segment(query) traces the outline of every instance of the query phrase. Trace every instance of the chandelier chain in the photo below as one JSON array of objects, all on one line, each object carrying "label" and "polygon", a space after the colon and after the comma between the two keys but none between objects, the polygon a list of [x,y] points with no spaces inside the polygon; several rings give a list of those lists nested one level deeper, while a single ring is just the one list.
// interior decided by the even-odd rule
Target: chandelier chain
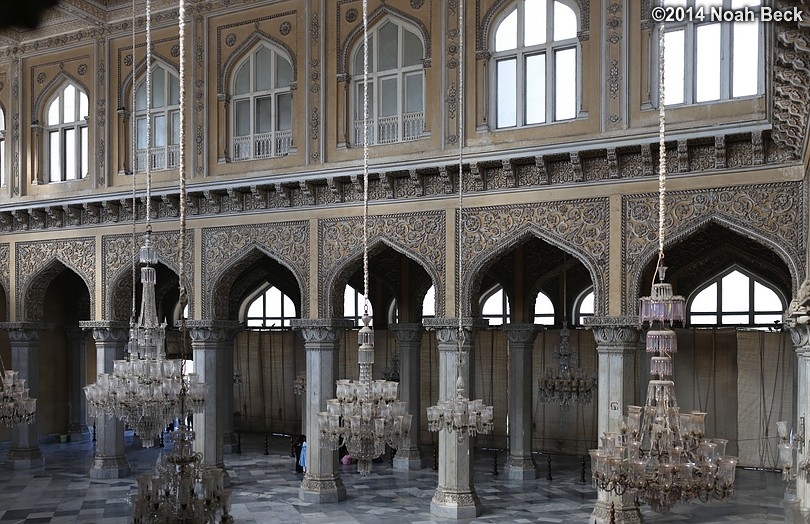
[{"label": "chandelier chain", "polygon": [[666,129],[665,102],[665,27],[662,22],[659,32],[659,191],[658,227],[659,245],[658,262],[656,268],[656,272],[663,262],[664,256],[665,230],[665,210],[666,158],[665,127]]},{"label": "chandelier chain", "polygon": [[[185,283],[185,257],[187,237],[186,222],[187,208],[185,160],[186,145],[185,141],[186,113],[186,89],[185,76],[186,72],[185,35],[185,0],[180,0],[179,5],[179,125],[179,157],[178,161],[179,179],[179,275],[180,323],[183,337],[185,333],[185,318],[184,309],[187,303],[188,299]],[[182,340],[180,345],[185,346]]]},{"label": "chandelier chain", "polygon": [[369,120],[368,97],[368,76],[369,66],[368,62],[369,58],[368,47],[368,5],[367,0],[363,0],[362,8],[363,10],[363,59],[364,63],[363,78],[363,115],[364,121],[363,142],[363,255],[364,315],[368,315],[369,297],[368,241],[368,207],[369,167]]},{"label": "chandelier chain", "polygon": [[131,122],[131,164],[132,186],[132,238],[131,251],[132,269],[131,324],[134,324],[137,315],[136,304],[136,286],[137,282],[136,257],[137,252],[136,243],[136,227],[137,213],[136,186],[137,140],[136,97],[135,79],[136,73],[136,62],[135,58],[136,44],[136,1],[132,0],[132,16],[133,20],[132,27],[132,103],[130,116]]},{"label": "chandelier chain", "polygon": [[457,265],[456,274],[460,277],[456,278],[456,305],[458,321],[457,381],[461,379],[464,351],[463,315],[461,285],[462,249],[463,214],[464,210],[463,203],[463,155],[464,133],[464,80],[463,76],[464,66],[464,1],[458,4],[459,12],[458,20],[459,30],[459,37],[458,98],[458,129],[457,133],[458,147],[458,207],[457,250]]},{"label": "chandelier chain", "polygon": [[151,0],[146,0],[146,99],[145,103],[146,109],[146,156],[145,160],[146,168],[146,228],[147,232],[151,232],[151,131],[151,117],[152,83],[151,67],[152,51],[151,28]]}]

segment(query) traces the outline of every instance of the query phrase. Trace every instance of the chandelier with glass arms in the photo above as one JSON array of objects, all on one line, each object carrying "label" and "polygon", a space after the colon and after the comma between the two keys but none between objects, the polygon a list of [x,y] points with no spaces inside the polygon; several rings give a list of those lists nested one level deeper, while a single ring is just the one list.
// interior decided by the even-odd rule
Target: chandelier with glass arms
[{"label": "chandelier with glass arms", "polygon": [[649,326],[646,337],[646,351],[652,354],[650,371],[655,378],[649,381],[645,406],[628,406],[628,412],[618,432],[605,432],[601,447],[590,451],[594,484],[600,489],[620,495],[628,493],[649,504],[654,511],[666,513],[675,503],[698,499],[705,502],[713,497],[724,501],[733,494],[737,458],[725,455],[727,440],[705,438],[705,412],[681,413],[675,397],[672,356],[677,350],[677,335],[672,329],[674,322],[685,322],[685,302],[683,297],[674,295],[672,286],[664,281],[666,268],[663,264],[666,166],[664,84],[664,24],[659,28],[659,146],[658,257],[650,296],[641,298],[639,324]]},{"label": "chandelier with glass arms", "polygon": [[35,421],[37,399],[29,397],[29,389],[25,387],[25,379],[19,377],[19,372],[4,367],[2,357],[0,355],[0,423],[10,428],[22,424],[29,424]]},{"label": "chandelier with glass arms", "polygon": [[367,0],[363,0],[363,54],[364,58],[363,99],[364,124],[363,129],[363,254],[364,304],[363,325],[358,334],[359,380],[353,381],[344,379],[336,381],[336,398],[327,400],[327,411],[318,413],[320,447],[336,450],[345,445],[350,456],[357,460],[359,474],[364,477],[370,473],[372,461],[384,453],[386,444],[397,450],[406,441],[410,431],[412,415],[407,412],[406,403],[398,399],[398,383],[386,380],[372,380],[372,368],[374,361],[374,335],[369,314],[368,223],[369,142],[368,73],[368,13]]},{"label": "chandelier with glass arms", "polygon": [[[454,398],[438,400],[437,404],[427,408],[428,429],[432,432],[444,431],[455,434],[460,443],[468,437],[474,437],[478,434],[489,434],[493,428],[493,406],[484,405],[482,399],[471,400],[466,396],[462,370],[468,364],[469,353],[465,348],[465,334],[462,321],[461,292],[456,286],[456,299],[458,323],[456,362],[457,375],[456,380],[456,394]],[[464,100],[464,2],[460,2],[458,8],[459,43],[458,90],[458,131],[457,135],[458,145],[458,212],[459,224],[463,223],[463,184]],[[456,270],[459,274],[462,266],[462,253],[461,230],[459,226],[456,249],[457,253]],[[458,277],[455,282],[461,282]]]}]

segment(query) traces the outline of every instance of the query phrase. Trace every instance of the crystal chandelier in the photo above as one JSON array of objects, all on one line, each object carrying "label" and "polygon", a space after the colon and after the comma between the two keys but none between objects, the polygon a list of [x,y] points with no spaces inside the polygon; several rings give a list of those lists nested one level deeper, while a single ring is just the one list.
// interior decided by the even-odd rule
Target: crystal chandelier
[{"label": "crystal chandelier", "polygon": [[[429,431],[434,432],[446,431],[455,434],[458,441],[463,442],[466,437],[474,437],[478,434],[489,434],[493,429],[493,406],[484,405],[482,399],[471,400],[465,396],[465,386],[461,370],[466,367],[469,359],[469,352],[464,348],[465,336],[462,319],[461,293],[457,285],[455,299],[458,321],[456,364],[456,396],[451,399],[439,399],[435,406],[426,407]],[[459,223],[463,223],[463,187],[464,101],[464,31],[460,31],[459,34],[458,101],[458,211]],[[459,233],[456,246],[457,255],[456,268],[457,275],[456,282],[460,282],[459,276],[462,265],[462,241]],[[464,28],[463,7],[459,9],[459,27]]]},{"label": "crystal chandelier", "polygon": [[558,345],[553,354],[552,359],[557,364],[557,368],[548,368],[545,374],[539,378],[539,396],[541,402],[549,404],[559,404],[564,411],[568,409],[572,403],[583,404],[589,404],[597,387],[597,381],[595,377],[586,375],[584,371],[577,366],[577,356],[571,353],[569,340],[570,334],[567,324],[566,272],[563,272],[563,324]]},{"label": "crystal chandelier", "polygon": [[360,476],[366,476],[370,473],[372,460],[385,453],[385,444],[398,449],[409,435],[412,417],[406,410],[406,403],[397,399],[399,383],[386,380],[372,380],[372,368],[374,361],[374,340],[368,308],[369,302],[368,237],[369,126],[368,91],[368,20],[367,1],[363,0],[364,98],[363,102],[364,120],[363,174],[364,184],[363,213],[363,262],[364,284],[364,314],[362,318],[363,325],[358,334],[358,351],[359,377],[358,381],[336,380],[336,399],[327,399],[327,411],[318,413],[319,434],[321,447],[336,450],[345,445],[349,454],[357,460]]},{"label": "crystal chandelier", "polygon": [[[646,351],[655,355],[651,358],[650,371],[655,378],[649,381],[645,406],[628,406],[628,412],[618,432],[606,432],[602,438],[602,448],[590,450],[594,483],[600,489],[620,495],[628,493],[649,504],[654,511],[666,513],[675,503],[698,499],[705,502],[711,497],[724,500],[733,494],[737,458],[725,455],[727,440],[705,438],[705,412],[681,413],[675,395],[672,355],[677,351],[677,335],[671,328],[675,322],[685,322],[685,302],[683,297],[674,295],[672,286],[664,281],[666,268],[663,264],[666,169],[664,91],[664,29],[662,25],[659,36],[660,83],[659,116],[659,252],[650,296],[641,298],[639,323],[650,327],[646,337]],[[655,282],[656,275],[661,281]]]},{"label": "crystal chandelier", "polygon": [[2,357],[0,357],[0,422],[8,427],[12,427],[21,424],[29,424],[34,421],[36,413],[36,398],[29,398],[29,389],[25,387],[25,379],[19,378],[19,372],[12,370],[6,370],[3,364]]}]

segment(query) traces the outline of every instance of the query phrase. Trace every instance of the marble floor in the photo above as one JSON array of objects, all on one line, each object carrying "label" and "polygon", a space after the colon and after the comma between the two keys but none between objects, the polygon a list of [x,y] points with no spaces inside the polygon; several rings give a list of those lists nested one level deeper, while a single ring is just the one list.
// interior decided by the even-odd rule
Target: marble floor
[{"label": "marble floor", "polygon": [[[226,466],[232,482],[233,498],[232,512],[237,523],[372,523],[380,521],[408,523],[442,522],[429,515],[430,501],[437,483],[437,473],[429,466],[419,471],[405,472],[393,471],[388,461],[376,463],[370,476],[361,479],[354,466],[342,466],[342,477],[347,489],[347,500],[339,503],[318,505],[301,502],[297,497],[302,475],[295,472],[288,437],[270,435],[268,439],[268,454],[264,455],[264,437],[256,434],[242,438],[242,454],[226,454]],[[132,477],[113,480],[90,479],[87,475],[94,449],[90,441],[43,445],[44,469],[25,471],[0,470],[0,523],[88,523],[109,524],[130,522],[131,507],[130,496],[135,490],[135,475],[150,471],[165,448],[144,449],[133,445],[132,438],[127,436],[127,456],[133,471]],[[569,523],[586,522],[593,507],[595,493],[589,482],[581,483],[581,463],[578,457],[552,456],[552,480],[547,480],[547,455],[536,454],[540,479],[520,484],[494,474],[494,453],[480,450],[475,457],[475,485],[483,506],[482,516],[467,522],[484,523]],[[738,470],[735,496],[733,501],[681,504],[666,514],[656,514],[644,506],[642,510],[645,522],[652,523],[779,523],[786,522],[786,510],[782,503],[784,486],[779,473]],[[506,457],[502,451],[497,457],[499,471]],[[8,443],[0,444],[0,458],[7,453]]]}]

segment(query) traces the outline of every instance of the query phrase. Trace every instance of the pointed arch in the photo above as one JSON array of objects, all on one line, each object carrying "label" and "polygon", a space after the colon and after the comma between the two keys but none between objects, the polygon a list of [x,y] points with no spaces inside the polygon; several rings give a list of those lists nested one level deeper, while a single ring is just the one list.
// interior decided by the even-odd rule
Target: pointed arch
[{"label": "pointed arch", "polygon": [[90,299],[90,315],[93,319],[95,307],[94,284],[91,276],[75,266],[68,260],[58,254],[43,261],[40,267],[26,278],[21,284],[21,304],[18,304],[18,320],[21,316],[23,321],[44,321],[44,299],[48,288],[56,277],[66,270],[71,271],[81,278],[87,289]]},{"label": "pointed arch", "polygon": [[[120,85],[118,96],[118,108],[124,108],[129,107],[132,112],[134,108],[130,106],[132,101],[131,92],[133,81],[133,72],[131,68],[129,72],[124,78]],[[165,69],[172,72],[179,77],[179,69],[173,64],[171,60],[159,53],[153,51],[152,56],[152,66],[161,65]],[[144,56],[136,65],[134,75],[136,80],[141,78],[145,74],[146,60]]]},{"label": "pointed arch", "polygon": [[[476,52],[483,52],[488,50],[488,43],[492,41],[492,37],[491,32],[493,27],[498,25],[493,23],[498,19],[505,9],[516,3],[515,0],[497,0],[484,14],[479,21],[476,33]],[[560,0],[565,4],[572,8],[580,21],[579,38],[582,42],[588,40],[589,34],[589,18],[590,0]]]},{"label": "pointed arch", "polygon": [[[132,265],[124,265],[108,278],[109,285],[106,290],[105,311],[104,310],[105,319],[112,320],[128,321],[131,313],[132,281]],[[159,253],[157,266],[163,266],[170,271],[179,279],[179,269],[173,261]],[[193,282],[188,273],[185,279],[185,289],[193,289]],[[189,301],[189,318],[193,318],[194,300]],[[140,275],[139,270],[136,274],[136,287],[140,282]],[[157,289],[161,286],[161,280],[158,276]]]},{"label": "pointed arch", "polygon": [[32,106],[32,111],[31,116],[32,122],[42,122],[46,119],[42,118],[45,104],[48,102],[69,83],[80,90],[89,98],[90,96],[88,87],[81,81],[67,71],[62,70],[50,80],[37,96]]},{"label": "pointed arch", "polygon": [[256,30],[241,43],[231,54],[225,62],[222,67],[221,73],[218,77],[218,94],[224,94],[230,91],[225,86],[229,86],[232,74],[242,62],[258,45],[265,44],[271,47],[274,47],[286,54],[292,68],[292,83],[297,83],[297,69],[296,56],[292,48],[284,42],[260,30]]}]

